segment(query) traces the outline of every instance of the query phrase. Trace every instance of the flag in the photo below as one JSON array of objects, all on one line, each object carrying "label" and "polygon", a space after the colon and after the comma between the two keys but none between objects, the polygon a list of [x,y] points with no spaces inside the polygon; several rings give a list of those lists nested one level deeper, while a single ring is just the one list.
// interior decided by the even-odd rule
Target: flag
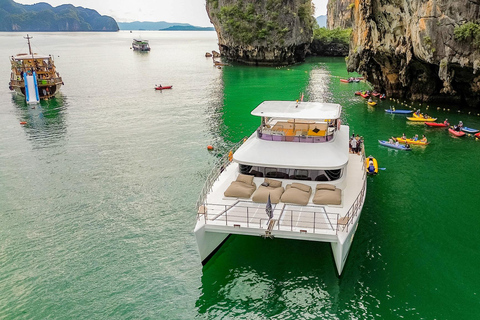
[{"label": "flag", "polygon": [[266,213],[270,220],[271,218],[272,220],[273,216],[272,203],[271,205],[270,193],[268,196],[266,207]]}]

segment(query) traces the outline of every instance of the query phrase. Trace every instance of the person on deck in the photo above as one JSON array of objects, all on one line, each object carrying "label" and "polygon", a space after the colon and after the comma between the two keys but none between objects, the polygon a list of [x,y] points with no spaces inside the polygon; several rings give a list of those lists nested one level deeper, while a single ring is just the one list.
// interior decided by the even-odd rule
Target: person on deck
[{"label": "person on deck", "polygon": [[358,151],[357,147],[358,143],[358,141],[354,138],[352,138],[350,143],[351,147],[353,153],[357,153]]}]

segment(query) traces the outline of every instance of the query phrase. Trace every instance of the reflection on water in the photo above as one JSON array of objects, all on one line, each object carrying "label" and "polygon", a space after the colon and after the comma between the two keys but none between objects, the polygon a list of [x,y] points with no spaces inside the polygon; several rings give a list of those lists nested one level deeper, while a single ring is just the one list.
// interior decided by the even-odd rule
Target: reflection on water
[{"label": "reflection on water", "polygon": [[55,98],[48,100],[41,100],[39,104],[27,104],[24,97],[20,95],[13,95],[12,98],[13,104],[17,106],[17,117],[20,122],[27,122],[23,125],[30,141],[33,141],[33,148],[42,148],[53,144],[57,144],[59,141],[63,140],[67,132],[65,120],[65,113],[68,105],[67,98],[60,93],[58,93]]}]

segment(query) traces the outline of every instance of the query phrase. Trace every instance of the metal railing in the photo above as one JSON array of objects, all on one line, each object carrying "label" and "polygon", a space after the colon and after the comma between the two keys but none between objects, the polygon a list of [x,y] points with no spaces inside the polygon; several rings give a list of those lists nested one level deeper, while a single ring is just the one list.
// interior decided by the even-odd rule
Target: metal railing
[{"label": "metal railing", "polygon": [[[196,205],[197,210],[202,206],[206,205],[205,204],[206,195],[210,192],[213,185],[220,175],[225,169],[231,161],[229,158],[229,153],[227,153],[216,161],[211,171],[208,175],[205,182],[198,199]],[[236,144],[231,148],[230,152],[234,153],[243,143],[247,139],[245,138]]]}]

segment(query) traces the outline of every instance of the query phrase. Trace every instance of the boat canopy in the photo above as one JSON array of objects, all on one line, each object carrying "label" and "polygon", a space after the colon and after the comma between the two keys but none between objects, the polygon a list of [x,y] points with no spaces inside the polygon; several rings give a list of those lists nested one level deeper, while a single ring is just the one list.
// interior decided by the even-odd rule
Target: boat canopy
[{"label": "boat canopy", "polygon": [[[28,54],[17,54],[17,55],[13,57],[16,60],[27,60],[32,59],[32,55]],[[51,57],[49,56],[43,55],[33,54],[33,59],[48,59]]]},{"label": "boat canopy", "polygon": [[238,163],[247,165],[268,167],[306,169],[312,170],[321,169],[326,170],[341,169],[347,164],[349,151],[348,147],[349,131],[347,126],[342,126],[342,129],[337,132],[335,139],[327,143],[303,143],[283,142],[279,141],[273,142],[256,138],[256,133],[253,135],[234,153],[233,158]]},{"label": "boat canopy", "polygon": [[285,119],[298,119],[313,120],[336,119],[340,118],[342,109],[341,105],[331,103],[309,102],[283,101],[264,101],[250,113],[255,116]]}]

